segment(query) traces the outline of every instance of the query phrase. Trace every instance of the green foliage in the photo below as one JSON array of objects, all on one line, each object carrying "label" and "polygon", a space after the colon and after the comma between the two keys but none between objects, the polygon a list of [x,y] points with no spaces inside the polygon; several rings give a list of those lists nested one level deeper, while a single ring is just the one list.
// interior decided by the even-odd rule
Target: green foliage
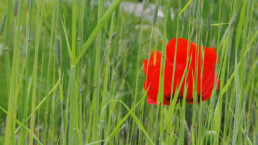
[{"label": "green foliage", "polygon": [[[195,1],[189,0],[176,1],[160,0],[142,0],[146,8],[153,4],[153,20],[149,21],[145,16],[139,17],[122,9],[121,0],[113,0],[108,3],[104,0],[95,1],[91,0],[64,1],[58,0],[49,1],[45,0],[19,0],[17,4],[15,0],[0,0],[0,21],[4,17],[5,27],[1,26],[0,49],[0,144],[17,144],[22,145],[35,143],[40,144],[89,144],[193,144],[257,144],[257,137],[258,87],[257,63],[258,19],[257,4],[255,0],[199,0]],[[178,90],[175,94],[170,106],[146,104],[146,92],[143,88],[144,76],[142,69],[142,61],[148,58],[152,51],[161,51],[165,54],[166,43],[176,37],[181,37],[210,48],[215,47],[219,58],[216,69],[220,82],[218,91],[213,93],[209,100],[197,104],[196,98],[193,105],[185,103],[186,90],[182,100],[177,104]],[[159,101],[162,102],[164,85],[160,83]],[[159,9],[165,13],[162,19],[158,14]],[[186,70],[184,76],[190,75]],[[182,87],[183,80],[178,84]],[[129,0],[135,2],[139,0]]]}]

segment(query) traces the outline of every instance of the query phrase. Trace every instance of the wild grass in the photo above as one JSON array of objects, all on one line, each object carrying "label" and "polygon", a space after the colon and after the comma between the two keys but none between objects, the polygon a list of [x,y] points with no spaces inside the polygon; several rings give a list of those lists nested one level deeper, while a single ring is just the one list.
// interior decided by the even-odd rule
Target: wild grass
[{"label": "wild grass", "polygon": [[[140,144],[191,144],[195,145],[210,144],[246,144],[253,145],[257,144],[258,132],[257,122],[258,100],[258,77],[257,73],[258,39],[258,3],[254,0],[187,0],[177,1],[159,0],[155,1],[143,0],[141,16],[136,16],[123,10],[124,5],[122,0],[100,0],[96,1],[86,0],[63,1],[59,0],[0,0],[0,97],[0,144],[17,144],[21,145],[34,144],[90,145],[95,144],[124,144],[129,145]],[[142,68],[142,60],[147,59],[152,51],[162,51],[162,61],[163,67],[167,41],[177,37],[182,37],[206,47],[215,47],[219,59],[216,66],[216,72],[219,77],[219,91],[214,90],[210,99],[197,104],[197,92],[193,90],[194,104],[186,104],[186,89],[182,100],[177,103],[178,89],[173,97],[170,106],[160,105],[151,105],[146,102],[147,94],[143,89],[144,75]],[[150,5],[154,5],[152,21],[147,20],[145,13]],[[158,101],[162,103],[164,84],[160,83]],[[164,14],[162,18],[158,14],[159,9],[163,10]],[[184,76],[189,75],[185,69]],[[166,81],[163,76],[160,82]],[[182,79],[179,88],[184,83]]]}]

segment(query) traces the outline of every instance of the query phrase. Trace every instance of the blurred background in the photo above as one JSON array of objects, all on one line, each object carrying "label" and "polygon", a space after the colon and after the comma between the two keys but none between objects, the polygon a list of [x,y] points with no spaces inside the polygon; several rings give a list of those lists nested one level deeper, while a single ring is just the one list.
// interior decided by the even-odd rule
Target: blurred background
[{"label": "blurred background", "polygon": [[[25,120],[32,112],[33,86],[36,85],[35,105],[43,103],[35,112],[35,133],[43,144],[64,144],[68,139],[69,115],[71,119],[70,100],[71,92],[78,96],[78,110],[79,138],[83,144],[99,141],[104,143],[110,135],[115,136],[108,144],[151,144],[150,137],[154,144],[192,144],[185,134],[182,140],[180,135],[186,133],[182,120],[184,117],[191,131],[193,141],[197,144],[216,144],[218,136],[213,131],[219,130],[219,140],[221,144],[237,144],[248,143],[257,144],[257,130],[258,76],[257,69],[258,43],[257,39],[258,23],[258,2],[254,0],[193,0],[172,1],[158,0],[123,0],[115,9],[89,46],[86,52],[82,52],[84,45],[91,37],[100,19],[113,4],[110,0],[77,0],[76,47],[76,56],[83,54],[76,66],[75,81],[76,87],[71,87],[71,57],[69,53],[69,44],[72,48],[73,3],[69,0],[10,0],[9,32],[7,29],[7,8],[8,0],[0,0],[0,17],[1,21],[0,32],[0,107],[4,108],[0,112],[0,144],[4,142],[7,115],[3,110],[8,110],[8,97],[10,87],[14,87],[16,94],[14,107],[16,118],[30,128],[30,122]],[[210,100],[204,102],[200,105],[192,105],[186,104],[185,109],[180,101],[173,110],[168,106],[158,107],[139,100],[146,95],[142,85],[145,78],[142,68],[142,61],[149,58],[151,52],[157,50],[162,51],[162,41],[167,42],[176,37],[181,37],[210,48],[215,47],[219,60],[216,70],[219,76],[222,86],[218,92],[214,92]],[[14,86],[10,85],[15,47],[18,48],[17,68],[15,74],[17,79]],[[123,102],[130,110],[140,101],[138,108],[133,111],[136,117],[130,117],[119,127],[119,122],[128,114],[128,110],[121,103],[111,103],[118,100]],[[38,46],[38,58],[36,84],[30,85],[33,80],[33,73],[35,62],[34,55]],[[26,144],[30,133],[26,133],[20,142],[21,132],[17,132],[15,139],[17,144]],[[216,105],[221,104],[221,124],[216,128]],[[120,130],[113,135],[112,132],[117,126]],[[19,12],[20,2],[23,2],[22,8]],[[170,121],[172,111],[175,112]],[[94,119],[94,113],[99,114]],[[221,95],[222,102],[218,102]],[[240,127],[235,131],[236,125]],[[54,91],[47,95],[53,88]],[[186,112],[181,112],[183,107]],[[98,134],[102,131],[103,136]],[[95,100],[96,96],[100,100]],[[104,117],[100,119],[102,113]],[[97,124],[92,123],[97,120]],[[16,129],[20,126],[16,125]]]}]

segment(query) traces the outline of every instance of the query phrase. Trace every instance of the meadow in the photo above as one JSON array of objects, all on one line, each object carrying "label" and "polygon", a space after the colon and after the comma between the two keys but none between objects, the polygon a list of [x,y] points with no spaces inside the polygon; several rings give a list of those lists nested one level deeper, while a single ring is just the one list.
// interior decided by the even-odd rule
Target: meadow
[{"label": "meadow", "polygon": [[[196,145],[258,145],[258,139],[258,46],[258,0],[127,0],[0,0],[0,145],[52,145],[56,144],[67,145],[170,145],[174,144],[181,145],[187,144]],[[215,48],[218,59],[215,70],[218,75],[219,85],[217,91],[213,90],[210,99],[198,102],[197,93],[193,94],[193,104],[186,103],[185,94],[182,100],[177,101],[178,94],[174,94],[171,100],[171,105],[155,105],[147,103],[147,92],[144,88],[144,82],[145,78],[142,60],[149,59],[151,52],[158,51],[165,52],[167,43],[173,38],[184,38],[206,47]],[[165,85],[159,85],[159,99]],[[137,5],[137,8],[129,8],[129,5]]]}]

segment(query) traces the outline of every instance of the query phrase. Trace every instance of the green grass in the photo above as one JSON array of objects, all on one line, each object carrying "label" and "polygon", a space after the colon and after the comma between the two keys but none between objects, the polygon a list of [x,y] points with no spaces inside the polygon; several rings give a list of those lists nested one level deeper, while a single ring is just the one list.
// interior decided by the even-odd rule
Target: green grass
[{"label": "green grass", "polygon": [[[90,0],[65,1],[29,0],[0,0],[0,16],[1,22],[5,14],[5,23],[0,26],[3,31],[0,36],[0,44],[4,45],[4,50],[0,58],[0,144],[17,144],[21,145],[34,144],[60,144],[64,145],[117,144],[191,144],[195,145],[204,144],[246,144],[253,145],[257,144],[258,132],[257,122],[258,102],[258,75],[257,71],[258,41],[258,3],[254,0],[193,0],[173,1],[162,0],[154,1],[142,0],[145,7],[151,4],[155,5],[153,20],[150,22],[146,20],[143,14],[139,17],[123,11],[120,6],[122,0],[110,0],[110,6],[105,5],[106,0],[98,0],[96,5],[92,5]],[[191,105],[185,102],[186,90],[182,101],[176,103],[179,91],[175,94],[170,106],[156,105],[151,105],[146,102],[147,95],[143,88],[144,76],[142,68],[142,60],[147,59],[152,51],[161,51],[165,54],[166,43],[176,37],[182,37],[207,47],[215,47],[219,59],[216,69],[220,82],[218,91],[213,93],[209,100],[197,104],[197,93],[193,94],[195,104]],[[162,8],[165,15],[163,19],[157,17],[158,7]],[[163,83],[160,83],[158,102],[162,101]],[[170,17],[171,9],[174,14],[174,18]],[[188,75],[187,70],[183,75]],[[163,77],[160,81],[165,81]]]}]

